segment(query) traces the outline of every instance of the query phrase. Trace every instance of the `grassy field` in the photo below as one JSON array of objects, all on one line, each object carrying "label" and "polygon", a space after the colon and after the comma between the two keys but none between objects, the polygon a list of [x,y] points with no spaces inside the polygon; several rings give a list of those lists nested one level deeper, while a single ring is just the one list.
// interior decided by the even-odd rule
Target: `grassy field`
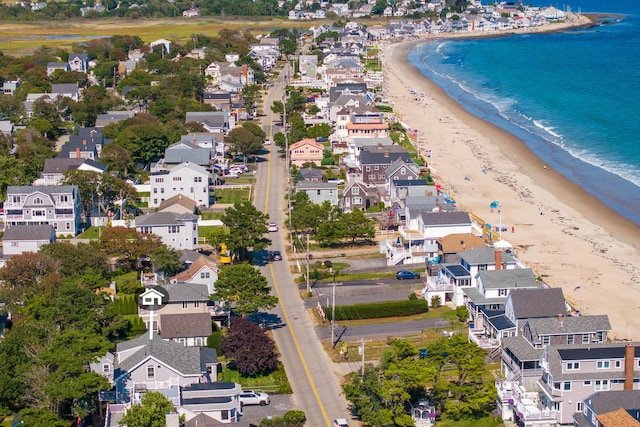
[{"label": "grassy field", "polygon": [[249,189],[216,189],[216,203],[219,204],[234,204],[234,203],[249,199]]},{"label": "grassy field", "polygon": [[70,50],[73,44],[87,41],[93,38],[108,37],[115,35],[137,35],[147,43],[162,38],[180,42],[191,41],[191,35],[198,34],[217,35],[221,29],[249,29],[257,34],[281,27],[293,27],[293,22],[286,20],[272,20],[266,17],[260,20],[236,20],[225,18],[202,17],[187,19],[121,19],[52,21],[20,23],[0,23],[0,34],[4,35],[0,44],[0,51],[9,54],[26,54],[44,45],[55,48]]}]

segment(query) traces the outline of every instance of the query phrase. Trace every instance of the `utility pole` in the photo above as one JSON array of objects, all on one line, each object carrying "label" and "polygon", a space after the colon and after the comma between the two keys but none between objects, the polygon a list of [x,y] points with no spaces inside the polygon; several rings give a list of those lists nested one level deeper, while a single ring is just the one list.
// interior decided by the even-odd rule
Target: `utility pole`
[{"label": "utility pole", "polygon": [[295,252],[295,248],[293,240],[292,228],[291,207],[291,195],[290,174],[291,170],[290,165],[290,160],[289,145],[287,128],[286,107],[287,96],[286,95],[286,86],[285,88],[285,93],[283,99],[283,128],[285,140],[285,162],[286,166],[287,186],[287,201],[288,205],[289,227],[289,233],[291,248],[292,252]]},{"label": "utility pole", "polygon": [[359,348],[362,358],[361,374],[361,378],[365,377],[364,376],[365,362],[365,348],[364,339],[361,339],[361,344]]},{"label": "utility pole", "polygon": [[332,305],[331,328],[331,347],[333,348],[335,344],[335,299],[336,283],[335,279],[336,273],[331,267],[330,271],[333,275],[332,292]]},{"label": "utility pole", "polygon": [[306,282],[307,294],[311,291],[310,286],[309,267],[310,269],[309,249],[309,234],[307,231],[307,240],[306,261],[306,273],[307,271],[306,278]]}]

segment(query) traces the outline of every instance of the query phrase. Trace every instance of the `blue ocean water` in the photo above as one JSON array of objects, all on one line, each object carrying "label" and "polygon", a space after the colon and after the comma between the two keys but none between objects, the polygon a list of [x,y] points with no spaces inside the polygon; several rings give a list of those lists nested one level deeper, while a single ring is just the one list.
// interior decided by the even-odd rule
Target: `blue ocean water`
[{"label": "blue ocean water", "polygon": [[548,34],[521,34],[486,39],[438,40],[421,44],[408,54],[408,60],[470,112],[512,133],[524,141],[544,162],[565,175],[619,213],[640,225],[640,3],[636,0],[574,0],[556,6],[586,13],[592,12],[624,14],[603,20],[595,27]]}]

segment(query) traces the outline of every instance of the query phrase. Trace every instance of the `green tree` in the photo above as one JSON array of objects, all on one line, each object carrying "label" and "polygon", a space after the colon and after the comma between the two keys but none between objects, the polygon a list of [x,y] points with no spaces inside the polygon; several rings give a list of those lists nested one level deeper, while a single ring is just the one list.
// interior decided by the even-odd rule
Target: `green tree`
[{"label": "green tree", "polygon": [[131,154],[123,147],[117,143],[113,142],[105,146],[102,150],[100,157],[100,161],[106,165],[111,172],[117,172],[122,177],[126,177],[134,167],[131,157]]},{"label": "green tree", "polygon": [[241,126],[235,128],[228,133],[225,138],[225,141],[235,153],[239,153],[246,157],[250,154],[256,153],[262,148],[263,144],[264,138],[262,140],[245,127]]},{"label": "green tree", "polygon": [[166,426],[165,413],[174,412],[173,404],[165,396],[158,392],[151,391],[146,393],[142,398],[141,403],[133,405],[121,420],[119,425],[125,425],[128,427],[162,427]]},{"label": "green tree", "polygon": [[181,257],[181,252],[176,249],[170,248],[163,244],[154,249],[151,253],[151,262],[154,268],[155,269],[162,272],[167,276],[172,276],[183,268],[183,265]]},{"label": "green tree", "polygon": [[295,40],[287,39],[282,39],[278,42],[278,46],[281,54],[285,56],[287,61],[289,60],[290,56],[294,54],[297,50],[297,44]]},{"label": "green tree", "polygon": [[241,94],[242,101],[243,101],[248,112],[252,112],[256,105],[256,103],[260,97],[260,86],[253,84],[248,84],[243,86]]},{"label": "green tree", "polygon": [[252,205],[250,201],[235,202],[233,207],[227,208],[221,220],[228,227],[230,231],[227,242],[227,246],[236,256],[240,261],[248,259],[250,251],[257,251],[265,248],[272,242],[264,236],[268,233],[267,226],[268,216],[258,210]]},{"label": "green tree", "polygon": [[154,249],[161,244],[159,237],[155,235],[138,233],[135,229],[131,229],[123,227],[111,227],[104,230],[101,235],[98,246],[108,255],[115,257],[127,267],[131,270],[136,270],[140,259],[149,257]]},{"label": "green tree", "polygon": [[373,239],[375,235],[375,227],[373,219],[367,218],[360,209],[356,208],[351,212],[343,214],[339,218],[339,226],[337,227],[342,233],[342,238],[351,239],[352,243],[359,239]]},{"label": "green tree", "polygon": [[223,267],[215,284],[216,292],[211,298],[223,301],[231,305],[234,311],[241,316],[246,316],[255,312],[261,309],[271,309],[277,304],[278,298],[270,294],[271,289],[266,279],[259,270],[246,263]]},{"label": "green tree", "polygon": [[61,418],[56,414],[44,408],[28,408],[23,410],[18,414],[17,423],[14,425],[35,426],[66,427],[69,427],[69,422]]}]

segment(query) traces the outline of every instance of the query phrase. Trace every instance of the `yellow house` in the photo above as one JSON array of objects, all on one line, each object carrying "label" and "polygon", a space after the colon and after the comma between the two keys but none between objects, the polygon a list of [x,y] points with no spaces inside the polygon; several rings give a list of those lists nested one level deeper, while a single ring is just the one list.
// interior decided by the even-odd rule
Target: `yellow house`
[{"label": "yellow house", "polygon": [[323,158],[323,154],[324,148],[323,144],[316,141],[312,138],[306,138],[295,143],[289,147],[291,164],[295,165],[299,167],[306,163],[313,163],[319,166]]}]

